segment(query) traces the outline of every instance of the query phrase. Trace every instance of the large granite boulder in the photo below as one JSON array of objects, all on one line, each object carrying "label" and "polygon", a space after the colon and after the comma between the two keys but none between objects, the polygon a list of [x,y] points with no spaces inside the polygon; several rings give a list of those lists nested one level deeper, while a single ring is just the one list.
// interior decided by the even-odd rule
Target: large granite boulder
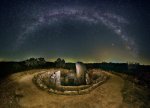
[{"label": "large granite boulder", "polygon": [[85,65],[81,62],[77,62],[76,65],[76,74],[77,82],[79,85],[86,84],[86,72],[87,70]]}]

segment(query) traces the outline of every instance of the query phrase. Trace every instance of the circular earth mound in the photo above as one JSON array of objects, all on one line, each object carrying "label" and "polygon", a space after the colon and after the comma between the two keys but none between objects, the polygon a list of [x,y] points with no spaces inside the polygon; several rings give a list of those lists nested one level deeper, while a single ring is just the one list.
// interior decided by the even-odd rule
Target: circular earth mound
[{"label": "circular earth mound", "polygon": [[[76,79],[75,71],[71,70],[64,69],[62,70],[55,70],[52,72],[47,71],[47,72],[40,73],[34,76],[33,79],[34,84],[43,90],[48,91],[50,93],[58,94],[63,95],[78,95],[90,93],[91,91],[105,82],[109,77],[109,76],[103,73],[100,73],[92,70],[88,70],[88,73],[91,75],[90,78],[85,76],[85,83],[80,84],[78,83],[78,79]],[[56,79],[57,75],[60,78],[57,78]],[[59,73],[59,75],[57,74],[58,73]],[[91,74],[92,72],[92,76]],[[58,80],[59,79],[59,82]]]}]

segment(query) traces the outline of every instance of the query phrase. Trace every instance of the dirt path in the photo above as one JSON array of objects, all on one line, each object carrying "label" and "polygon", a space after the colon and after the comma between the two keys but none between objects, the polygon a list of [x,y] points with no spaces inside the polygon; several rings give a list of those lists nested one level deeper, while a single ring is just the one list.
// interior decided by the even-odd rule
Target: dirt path
[{"label": "dirt path", "polygon": [[94,90],[89,94],[84,95],[68,96],[61,95],[49,94],[47,92],[40,90],[33,84],[32,79],[35,74],[31,74],[23,76],[22,78],[17,80],[19,90],[21,90],[18,92],[22,93],[23,97],[19,100],[19,105],[24,108],[120,108],[120,107],[122,108],[122,100],[123,100],[121,92],[122,89],[124,84],[124,80],[117,76],[109,73],[109,74],[111,77],[108,81],[100,86]]}]

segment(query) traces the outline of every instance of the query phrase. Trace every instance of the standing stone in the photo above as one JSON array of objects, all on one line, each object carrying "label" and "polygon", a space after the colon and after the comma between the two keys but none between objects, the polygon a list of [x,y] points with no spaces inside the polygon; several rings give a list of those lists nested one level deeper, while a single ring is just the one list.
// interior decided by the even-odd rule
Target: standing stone
[{"label": "standing stone", "polygon": [[60,85],[61,84],[60,75],[60,71],[56,71],[58,72],[55,72],[56,78],[56,85]]},{"label": "standing stone", "polygon": [[90,77],[88,73],[86,73],[86,84],[90,84],[91,82]]},{"label": "standing stone", "polygon": [[50,83],[54,85],[56,84],[56,76],[55,71],[50,77]]},{"label": "standing stone", "polygon": [[77,80],[79,85],[84,84],[86,83],[86,79],[85,78],[86,72],[87,70],[85,65],[81,62],[77,62],[76,65],[76,74]]}]

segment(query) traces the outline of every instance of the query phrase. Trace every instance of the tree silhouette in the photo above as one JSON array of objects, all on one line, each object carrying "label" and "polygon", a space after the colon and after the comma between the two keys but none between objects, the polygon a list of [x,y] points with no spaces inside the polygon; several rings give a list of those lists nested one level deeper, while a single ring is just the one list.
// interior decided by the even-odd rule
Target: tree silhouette
[{"label": "tree silhouette", "polygon": [[60,58],[58,58],[55,62],[57,68],[64,68],[65,66],[65,60]]}]

